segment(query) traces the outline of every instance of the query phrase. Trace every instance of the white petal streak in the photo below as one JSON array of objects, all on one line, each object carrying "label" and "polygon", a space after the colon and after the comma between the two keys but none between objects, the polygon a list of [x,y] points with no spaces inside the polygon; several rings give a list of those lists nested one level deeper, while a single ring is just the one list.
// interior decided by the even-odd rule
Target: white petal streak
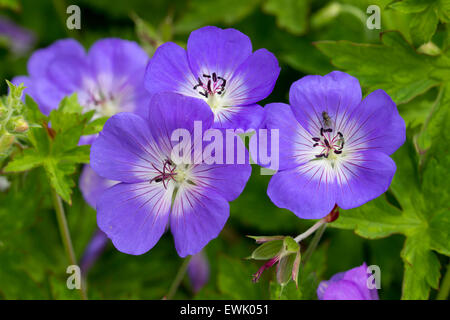
[{"label": "white petal streak", "polygon": [[308,162],[303,165],[299,166],[297,169],[300,174],[306,177],[306,183],[302,186],[298,186],[301,188],[310,188],[314,186],[318,189],[324,187],[328,190],[328,186],[334,183],[335,177],[335,172],[331,166],[331,162],[323,159],[319,159],[317,160],[313,160]]}]

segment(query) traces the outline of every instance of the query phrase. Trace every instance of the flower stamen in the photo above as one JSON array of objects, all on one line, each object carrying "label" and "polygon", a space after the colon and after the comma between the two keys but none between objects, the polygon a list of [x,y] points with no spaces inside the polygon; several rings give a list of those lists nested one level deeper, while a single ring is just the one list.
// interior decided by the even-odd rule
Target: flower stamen
[{"label": "flower stamen", "polygon": [[312,139],[314,143],[312,147],[318,147],[322,148],[321,152],[314,157],[319,158],[327,158],[332,151],[334,154],[341,154],[344,146],[344,138],[342,133],[338,131],[333,137],[331,134],[334,130],[330,128],[326,128],[320,127],[320,137],[313,137]]},{"label": "flower stamen", "polygon": [[220,95],[224,93],[227,80],[213,72],[212,75],[207,74],[203,74],[203,80],[199,77],[197,78],[198,82],[193,88],[195,90],[201,95],[207,98],[211,95],[217,94]]},{"label": "flower stamen", "polygon": [[152,164],[153,168],[160,174],[154,177],[150,180],[150,183],[155,182],[157,183],[162,182],[165,189],[167,189],[166,181],[170,181],[171,180],[175,181],[175,180],[174,176],[178,173],[175,172],[176,166],[170,159],[166,159],[163,163],[163,167],[162,170],[158,169],[154,164]]}]

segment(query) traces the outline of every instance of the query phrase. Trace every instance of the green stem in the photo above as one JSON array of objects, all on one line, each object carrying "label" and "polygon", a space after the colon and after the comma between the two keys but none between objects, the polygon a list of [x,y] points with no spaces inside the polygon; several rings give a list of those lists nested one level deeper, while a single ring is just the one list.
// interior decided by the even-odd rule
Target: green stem
[{"label": "green stem", "polygon": [[302,258],[302,262],[304,266],[311,256],[313,252],[316,248],[327,226],[327,223],[323,223],[325,224],[320,225],[320,227],[315,234],[305,253]]},{"label": "green stem", "polygon": [[446,273],[441,283],[440,289],[437,295],[436,300],[447,300],[449,295],[450,287],[450,264],[448,264]]},{"label": "green stem", "polygon": [[193,256],[187,256],[189,257],[185,258],[179,269],[177,274],[172,284],[166,297],[167,300],[171,300],[175,294],[178,288],[186,273],[189,262],[192,257]]},{"label": "green stem", "polygon": [[[51,191],[53,203],[56,213],[56,215],[60,232],[64,247],[70,264],[73,265],[77,265],[75,254],[72,243],[68,226],[64,211],[62,200],[53,188],[51,188]],[[85,289],[85,285],[82,283],[80,293],[82,300],[87,300]]]}]

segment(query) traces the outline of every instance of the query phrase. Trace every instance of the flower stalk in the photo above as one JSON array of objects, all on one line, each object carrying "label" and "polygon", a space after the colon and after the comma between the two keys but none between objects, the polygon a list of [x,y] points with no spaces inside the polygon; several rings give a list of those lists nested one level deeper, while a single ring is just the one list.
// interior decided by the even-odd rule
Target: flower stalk
[{"label": "flower stalk", "polygon": [[167,300],[171,300],[174,296],[178,289],[185,275],[190,261],[192,257],[193,256],[189,256],[185,258],[184,258],[183,262],[180,267],[174,280],[172,283],[168,293],[165,298]]},{"label": "flower stalk", "polygon": [[[77,265],[76,259],[73,247],[69,230],[67,222],[65,215],[63,204],[61,199],[54,189],[51,188],[52,199],[56,213],[56,215],[60,232],[64,247],[70,264],[73,265]],[[87,296],[86,294],[84,281],[81,286],[80,295],[82,300],[87,300]]]}]

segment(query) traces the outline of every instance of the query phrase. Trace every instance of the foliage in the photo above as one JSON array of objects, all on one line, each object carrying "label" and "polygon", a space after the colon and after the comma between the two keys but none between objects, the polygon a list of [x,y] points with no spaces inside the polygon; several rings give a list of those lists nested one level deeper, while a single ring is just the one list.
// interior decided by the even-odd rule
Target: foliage
[{"label": "foliage", "polygon": [[[319,283],[336,273],[361,265],[363,261],[381,266],[382,275],[381,299],[429,299],[435,297],[450,254],[449,186],[450,142],[447,127],[450,122],[450,0],[335,0],[331,1],[285,0],[150,1],[145,0],[111,1],[73,0],[82,10],[82,30],[68,30],[65,23],[68,1],[0,0],[1,13],[36,34],[38,49],[62,38],[74,37],[87,47],[100,38],[113,36],[137,41],[151,56],[159,45],[167,41],[174,41],[185,47],[190,31],[205,25],[237,28],[250,37],[254,50],[265,47],[279,59],[282,70],[272,95],[262,103],[287,102],[290,83],[307,74],[325,74],[338,68],[358,78],[366,94],[383,88],[394,100],[408,127],[406,143],[393,155],[397,169],[392,185],[386,194],[358,208],[341,212],[339,218],[330,224],[317,248],[306,263],[301,262],[298,271],[298,286],[292,280],[292,263],[286,264],[289,272],[277,273],[276,267],[265,271],[258,283],[252,283],[252,277],[266,261],[243,260],[253,251],[252,258],[269,260],[282,250],[266,252],[244,236],[249,234],[273,236],[294,237],[312,225],[312,221],[302,221],[289,211],[275,207],[265,194],[270,176],[260,176],[259,167],[254,164],[252,175],[242,195],[231,204],[230,218],[221,234],[204,249],[210,265],[210,282],[196,295],[186,278],[174,298],[218,299],[317,299],[316,290]],[[76,183],[82,164],[89,163],[89,145],[79,145],[80,136],[98,134],[107,118],[93,119],[93,112],[84,113],[75,95],[68,96],[48,116],[41,113],[36,103],[29,97],[22,97],[23,87],[9,84],[0,86],[0,178],[7,178],[9,187],[0,189],[0,299],[79,299],[78,293],[65,288],[67,263],[50,196],[51,187],[63,198],[76,255],[79,259],[96,228],[95,210],[85,203]],[[141,256],[121,254],[110,243],[87,277],[89,299],[161,299],[166,294],[182,261],[176,254],[169,232],[150,252]],[[0,30],[0,79],[8,79],[26,73],[27,61],[32,51],[19,56],[3,44]],[[377,4],[381,13],[381,30],[366,28],[367,6]],[[311,242],[308,237],[286,257],[303,257]]]}]

